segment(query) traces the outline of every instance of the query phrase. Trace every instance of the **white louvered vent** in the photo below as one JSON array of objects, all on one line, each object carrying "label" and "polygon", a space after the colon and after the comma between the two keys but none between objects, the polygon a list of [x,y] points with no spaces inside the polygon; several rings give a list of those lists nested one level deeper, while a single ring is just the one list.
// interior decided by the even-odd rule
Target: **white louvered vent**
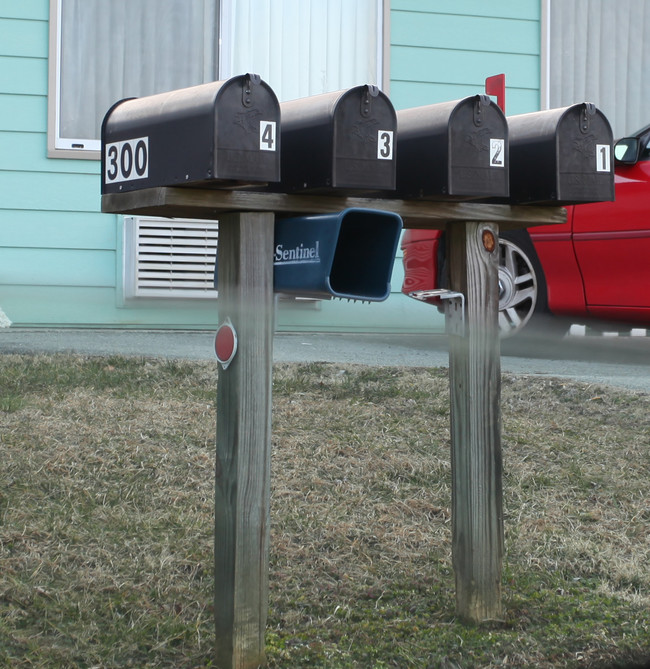
[{"label": "white louvered vent", "polygon": [[180,298],[217,298],[217,292],[213,286],[214,267],[218,240],[218,221],[140,217],[124,217],[124,294],[127,299],[149,297]]}]

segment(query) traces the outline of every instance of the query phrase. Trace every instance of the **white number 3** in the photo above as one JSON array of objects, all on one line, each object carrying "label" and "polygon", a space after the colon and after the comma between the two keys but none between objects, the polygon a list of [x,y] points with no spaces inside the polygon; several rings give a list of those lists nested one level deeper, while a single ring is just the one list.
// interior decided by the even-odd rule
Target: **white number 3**
[{"label": "white number 3", "polygon": [[392,160],[393,156],[393,131],[383,130],[379,130],[377,137],[378,141],[377,154],[377,159]]}]

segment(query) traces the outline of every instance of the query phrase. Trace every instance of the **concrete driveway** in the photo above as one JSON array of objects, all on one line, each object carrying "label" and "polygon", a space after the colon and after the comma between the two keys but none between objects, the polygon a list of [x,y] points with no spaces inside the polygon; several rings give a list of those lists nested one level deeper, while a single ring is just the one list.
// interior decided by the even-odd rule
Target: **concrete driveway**
[{"label": "concrete driveway", "polygon": [[[650,337],[569,337],[560,342],[547,340],[529,343],[528,348],[518,350],[517,355],[503,354],[501,361],[502,371],[515,374],[569,378],[587,383],[602,384],[650,393]],[[23,353],[76,353],[88,355],[109,355],[114,354],[204,360],[215,360],[213,331],[90,329],[76,329],[16,328],[0,328],[0,354]],[[406,334],[277,333],[274,339],[274,362],[306,362],[315,361],[397,366],[444,367],[448,365],[447,339],[446,335]]]}]

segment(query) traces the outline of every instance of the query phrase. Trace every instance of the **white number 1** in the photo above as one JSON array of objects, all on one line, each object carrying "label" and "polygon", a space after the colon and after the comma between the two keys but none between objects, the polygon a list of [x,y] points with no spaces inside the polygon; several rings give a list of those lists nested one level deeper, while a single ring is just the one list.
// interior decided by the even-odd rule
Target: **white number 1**
[{"label": "white number 1", "polygon": [[596,171],[601,172],[610,172],[610,145],[596,144]]}]

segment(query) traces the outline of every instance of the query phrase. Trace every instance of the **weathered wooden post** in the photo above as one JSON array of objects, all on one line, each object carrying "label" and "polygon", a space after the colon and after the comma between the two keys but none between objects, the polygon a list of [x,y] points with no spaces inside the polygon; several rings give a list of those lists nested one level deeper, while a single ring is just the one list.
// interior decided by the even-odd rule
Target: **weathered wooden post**
[{"label": "weathered wooden post", "polygon": [[461,329],[450,328],[450,394],[452,485],[452,551],[456,582],[456,610],[461,618],[475,623],[502,619],[501,581],[503,545],[502,474],[500,400],[500,359],[498,331],[498,225],[472,222],[448,225],[447,231],[451,289],[465,295],[464,323]]},{"label": "weathered wooden post", "polygon": [[220,370],[217,392],[217,413],[215,507],[215,585],[214,602],[216,633],[216,666],[220,669],[254,669],[265,662],[264,636],[268,605],[268,579],[273,328],[273,243],[274,215],[270,213],[233,213],[220,217],[218,280],[220,323],[229,318],[237,335],[237,353],[227,368]]}]

